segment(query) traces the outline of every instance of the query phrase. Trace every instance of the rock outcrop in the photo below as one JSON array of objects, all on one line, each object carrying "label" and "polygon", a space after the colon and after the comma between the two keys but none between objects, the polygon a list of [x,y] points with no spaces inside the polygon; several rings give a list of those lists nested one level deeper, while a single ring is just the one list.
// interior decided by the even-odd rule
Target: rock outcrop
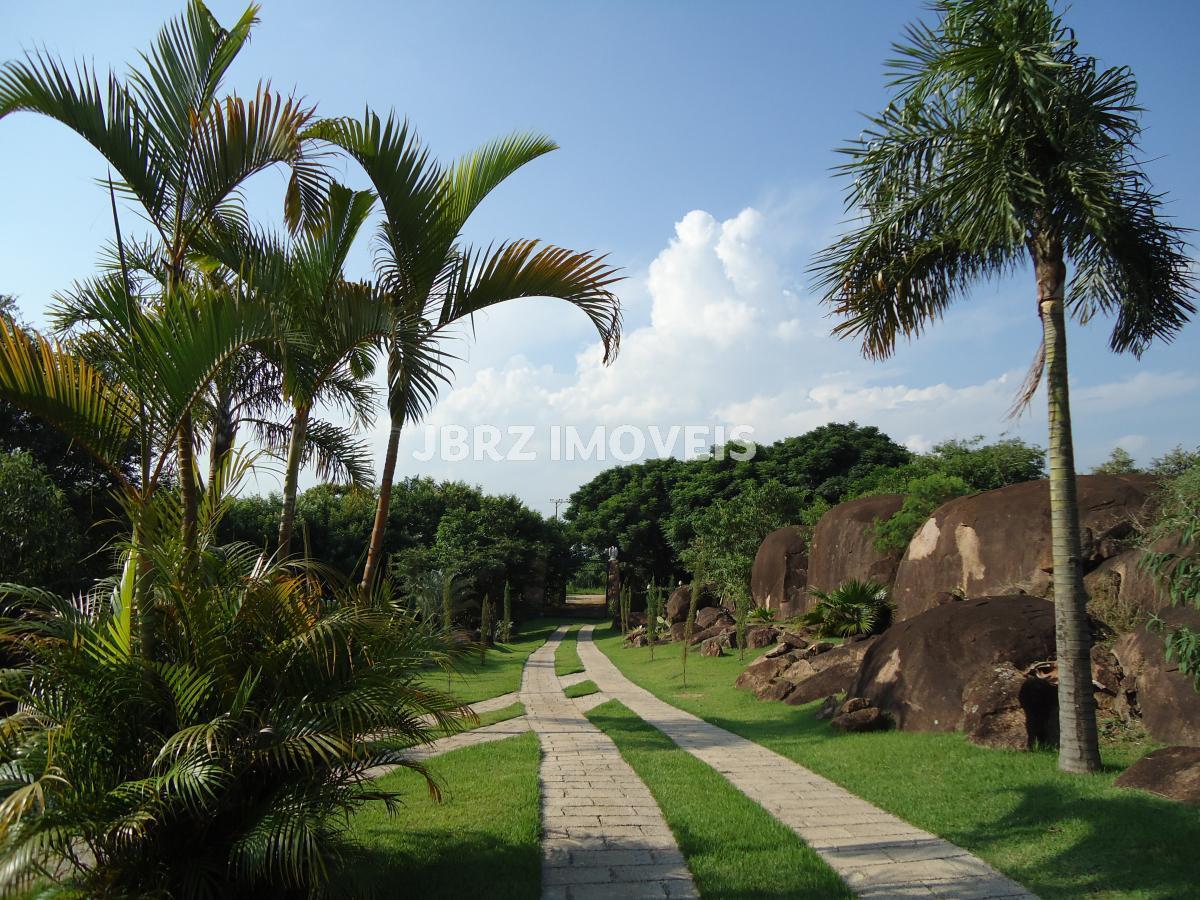
[{"label": "rock outcrop", "polygon": [[[1111,649],[1125,675],[1121,686],[1139,710],[1145,728],[1157,742],[1200,747],[1200,695],[1190,678],[1179,671],[1177,662],[1165,660],[1163,636],[1161,632],[1143,627],[1120,637]],[[1160,611],[1159,616],[1168,627],[1185,626],[1194,631],[1200,631],[1200,610],[1189,608],[1171,608]]]},{"label": "rock outcrop", "polygon": [[832,507],[821,518],[813,532],[809,556],[808,586],[817,590],[831,591],[850,579],[873,580],[889,586],[894,581],[900,555],[882,553],[875,548],[875,520],[886,521],[900,509],[905,498],[903,494],[882,494],[848,501]]},{"label": "rock outcrop", "polygon": [[946,604],[890,627],[870,646],[849,689],[850,696],[867,698],[905,731],[954,731],[969,726],[978,730],[977,740],[993,746],[1028,745],[1030,740],[1053,735],[1056,707],[1045,704],[1046,693],[1025,684],[1030,666],[1055,657],[1055,634],[1052,604],[1036,597],[987,597]]},{"label": "rock outcrop", "polygon": [[808,563],[805,538],[802,530],[794,526],[787,526],[769,533],[757,549],[751,573],[751,594],[756,606],[774,610],[781,619],[799,614],[806,610],[807,597],[806,592]]},{"label": "rock outcrop", "polygon": [[1200,748],[1176,746],[1157,750],[1140,759],[1118,776],[1114,783],[1116,787],[1144,790],[1172,800],[1200,806]]},{"label": "rock outcrop", "polygon": [[[1052,575],[1048,481],[1039,480],[954,499],[938,508],[912,539],[897,571],[891,599],[897,604],[897,621],[909,619],[937,606],[940,595],[1020,595],[1049,596]],[[1078,477],[1078,504],[1083,541],[1083,558],[1088,572],[1124,551],[1136,521],[1143,515],[1157,480],[1139,475],[1092,475]],[[809,579],[815,586],[820,551],[815,538]]]},{"label": "rock outcrop", "polygon": [[799,660],[782,673],[782,677],[791,681],[796,685],[785,701],[791,705],[803,705],[831,695],[845,692],[854,681],[865,655],[877,638],[841,645]]}]

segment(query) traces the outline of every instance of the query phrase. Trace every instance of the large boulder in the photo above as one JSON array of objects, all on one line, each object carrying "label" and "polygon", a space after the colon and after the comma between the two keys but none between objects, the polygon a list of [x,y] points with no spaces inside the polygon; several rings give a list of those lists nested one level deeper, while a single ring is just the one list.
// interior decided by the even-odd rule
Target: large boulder
[{"label": "large boulder", "polygon": [[[692,587],[686,583],[675,588],[668,598],[665,609],[667,621],[672,624],[686,622],[691,598]],[[720,605],[719,597],[707,586],[703,586],[697,599],[697,610]]]},{"label": "large boulder", "polygon": [[[898,622],[918,615],[938,604],[939,595],[1021,595],[1050,596],[1052,575],[1048,480],[1039,480],[954,499],[938,508],[913,537],[898,568],[892,592]],[[1085,570],[1090,571],[1125,550],[1124,540],[1129,537],[1153,493],[1157,480],[1145,475],[1092,475],[1078,477],[1077,505],[1079,510]],[[813,562],[810,566],[810,582],[816,585],[818,547],[814,538]]]},{"label": "large boulder", "polygon": [[[1021,672],[1056,655],[1053,604],[1037,597],[1017,596],[1013,597],[983,597],[943,605],[890,627],[868,649],[848,694],[866,698],[892,718],[900,729],[918,731],[955,731],[964,727],[966,699],[979,703],[985,692],[977,681],[995,667],[1008,664]],[[1041,706],[1025,710],[1032,719],[1019,733],[1034,736],[1053,731]],[[977,721],[994,721],[990,709],[976,709],[973,714]],[[1008,693],[993,691],[996,702],[1009,703]],[[993,728],[989,743],[999,742]],[[969,697],[967,688],[977,683]]]},{"label": "large boulder", "polygon": [[802,531],[792,525],[775,530],[767,535],[757,550],[751,574],[751,595],[758,606],[776,611],[779,618],[787,618],[804,612],[807,604],[807,565],[806,542]]},{"label": "large boulder", "polygon": [[[1144,550],[1130,549],[1108,558],[1084,577],[1084,585],[1089,598],[1088,609],[1090,614],[1117,633],[1129,631],[1144,624],[1151,614],[1170,606],[1170,599],[1157,578],[1142,568]],[[1178,539],[1166,538],[1149,547],[1153,551],[1179,552]]]},{"label": "large boulder", "polygon": [[[1143,627],[1118,638],[1111,649],[1124,673],[1122,687],[1127,694],[1134,694],[1145,728],[1157,742],[1200,747],[1200,696],[1191,679],[1180,672],[1177,661],[1165,660],[1163,634],[1159,631]],[[1171,608],[1160,611],[1159,616],[1168,627],[1186,626],[1194,631],[1200,631],[1200,611],[1192,608]]]},{"label": "large boulder", "polygon": [[844,644],[808,658],[798,660],[782,674],[783,678],[793,681],[797,687],[788,695],[786,702],[792,705],[803,705],[847,690],[857,674],[865,655],[877,638],[871,638],[867,640]]},{"label": "large boulder", "polygon": [[893,582],[899,562],[899,554],[879,552],[875,546],[875,521],[887,521],[900,509],[905,498],[903,494],[882,494],[848,501],[834,506],[822,516],[814,530],[809,558],[808,583],[810,588],[823,591],[831,591],[851,579],[876,581],[889,586]]},{"label": "large boulder", "polygon": [[1140,759],[1118,776],[1114,783],[1118,787],[1148,791],[1170,799],[1200,806],[1200,748],[1174,746],[1157,750]]}]

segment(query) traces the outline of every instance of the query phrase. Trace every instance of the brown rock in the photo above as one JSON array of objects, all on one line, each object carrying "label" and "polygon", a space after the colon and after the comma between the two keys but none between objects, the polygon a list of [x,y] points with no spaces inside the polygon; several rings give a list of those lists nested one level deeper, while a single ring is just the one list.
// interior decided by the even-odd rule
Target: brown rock
[{"label": "brown rock", "polygon": [[790,682],[783,679],[776,679],[764,685],[754,691],[759,700],[778,701],[784,700],[794,689],[794,685]]},{"label": "brown rock", "polygon": [[[1084,577],[1084,586],[1089,598],[1088,612],[1117,633],[1131,631],[1145,623],[1150,614],[1170,606],[1170,599],[1155,577],[1141,568],[1140,562],[1144,554],[1142,550],[1126,550],[1104,561]],[[1174,551],[1178,549],[1177,541],[1163,540],[1154,545],[1153,550]]]},{"label": "brown rock", "polygon": [[1172,800],[1194,805],[1200,805],[1200,748],[1179,746],[1172,746],[1155,751],[1140,759],[1118,776],[1114,783],[1116,787],[1144,790]]},{"label": "brown rock", "polygon": [[670,629],[671,640],[678,641],[682,641],[686,632],[686,622],[677,622],[670,625]]},{"label": "brown rock", "polygon": [[962,729],[973,744],[1001,749],[1026,750],[1038,744],[1052,744],[1057,742],[1057,689],[1051,682],[1030,676],[1010,663],[1004,662],[980,669],[964,688]]},{"label": "brown rock", "polygon": [[997,598],[985,597],[940,606],[890,627],[869,646],[850,688],[851,695],[866,697],[894,719],[899,729],[921,731],[953,731],[962,727],[964,715],[964,694],[968,685],[980,673],[1005,662],[1020,670],[1055,656],[1053,605],[1037,597],[1018,596]]},{"label": "brown rock", "polygon": [[903,494],[884,494],[853,500],[834,506],[823,515],[814,530],[810,555],[808,583],[811,588],[830,592],[850,579],[873,580],[889,586],[893,582],[899,561],[899,554],[884,554],[875,549],[875,520],[889,520],[900,508],[904,499]]},{"label": "brown rock", "polygon": [[848,714],[872,707],[872,704],[868,699],[860,697],[852,697],[845,700],[839,709],[839,714]]},{"label": "brown rock", "polygon": [[875,639],[844,645],[808,659],[800,659],[783,673],[783,677],[795,682],[796,688],[786,701],[793,705],[801,705],[812,702],[824,696],[845,691],[855,679],[865,655]]},{"label": "brown rock", "polygon": [[769,646],[778,640],[779,634],[778,630],[770,626],[760,626],[748,630],[746,635],[747,647],[751,649],[756,649]]},{"label": "brown rock", "polygon": [[763,657],[750,664],[738,677],[735,683],[735,687],[753,690],[757,691],[761,686],[776,678],[795,661],[788,654],[780,657],[772,658]]},{"label": "brown rock", "polygon": [[701,656],[710,657],[719,657],[724,655],[724,651],[729,645],[729,641],[727,636],[723,635],[709,638],[702,642],[700,646],[700,652]]},{"label": "brown rock", "polygon": [[751,595],[757,606],[773,610],[784,618],[804,612],[806,607],[807,563],[806,544],[802,530],[793,526],[788,526],[772,532],[764,539],[756,554],[751,575]]},{"label": "brown rock", "polygon": [[775,658],[790,652],[795,649],[788,644],[781,642],[765,654],[764,655],[765,658]]},{"label": "brown rock", "polygon": [[800,635],[792,632],[781,631],[779,637],[780,642],[793,648],[802,650],[807,648],[810,643],[807,639]]},{"label": "brown rock", "polygon": [[824,720],[833,718],[838,712],[841,706],[841,701],[837,695],[828,695],[815,714],[815,718],[819,720]]},{"label": "brown rock", "polygon": [[735,625],[735,619],[721,606],[712,606],[699,610],[696,617],[696,625],[698,629],[707,629],[719,624],[731,626]]},{"label": "brown rock", "polygon": [[[1122,690],[1135,693],[1145,729],[1158,742],[1200,747],[1200,696],[1189,677],[1179,671],[1177,661],[1166,661],[1162,632],[1143,627],[1119,638],[1111,648],[1123,671]],[[1189,608],[1168,608],[1157,614],[1168,627],[1185,626],[1200,632],[1200,610]]]},{"label": "brown rock", "polygon": [[[1042,479],[952,500],[937,509],[912,539],[897,571],[891,599],[897,604],[896,620],[901,622],[933,607],[940,592],[969,596],[1029,594],[1046,597],[1052,576],[1048,482]],[[1121,540],[1131,535],[1135,522],[1143,513],[1157,482],[1147,475],[1092,475],[1078,477],[1078,505],[1083,536],[1085,568],[1090,570],[1122,550]]]},{"label": "brown rock", "polygon": [[831,719],[830,724],[834,730],[844,733],[857,733],[883,731],[892,727],[892,723],[884,712],[876,707],[867,707],[840,714]]},{"label": "brown rock", "polygon": [[[685,622],[691,600],[691,585],[684,584],[675,588],[668,599],[665,608],[666,620],[672,624]],[[697,611],[719,605],[719,599],[709,587],[703,586],[697,599]]]}]

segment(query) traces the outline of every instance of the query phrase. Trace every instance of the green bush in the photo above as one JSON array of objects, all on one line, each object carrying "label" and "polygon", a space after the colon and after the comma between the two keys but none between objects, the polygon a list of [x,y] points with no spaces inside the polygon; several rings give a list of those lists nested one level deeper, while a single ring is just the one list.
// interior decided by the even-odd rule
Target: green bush
[{"label": "green bush", "polygon": [[72,570],[76,567],[80,541],[73,513],[63,492],[28,452],[0,453],[0,582],[11,582],[57,589],[73,584]]},{"label": "green bush", "polygon": [[[1145,532],[1145,545],[1166,548],[1146,552],[1141,564],[1157,577],[1166,590],[1173,605],[1200,608],[1200,488],[1200,463],[1164,483],[1155,520]],[[1166,649],[1168,659],[1177,661],[1182,672],[1191,676],[1200,691],[1200,633],[1186,627],[1167,630]]]},{"label": "green bush", "polygon": [[894,609],[885,586],[873,581],[851,579],[829,593],[813,589],[809,592],[818,602],[803,618],[804,624],[824,636],[845,637],[877,634],[890,626]]},{"label": "green bush", "polygon": [[875,548],[881,552],[902,554],[915,534],[934,511],[948,500],[971,493],[972,489],[961,477],[934,473],[911,480],[907,486],[907,495],[900,509],[889,519],[875,521]]},{"label": "green bush", "polygon": [[373,798],[394,805],[395,795],[379,790],[368,774],[377,765],[414,767],[396,746],[429,741],[461,722],[457,701],[420,683],[422,672],[451,658],[440,631],[422,625],[387,593],[332,595],[303,569],[265,565],[257,547],[202,544],[186,565],[173,527],[156,537],[145,534],[138,559],[128,559],[119,578],[102,581],[83,598],[64,598],[36,589],[7,588],[0,634],[21,664],[4,672],[2,689],[14,703],[0,727],[0,893],[17,893],[51,872],[61,893],[92,897],[194,897],[314,895],[330,885],[345,846],[347,814]]}]

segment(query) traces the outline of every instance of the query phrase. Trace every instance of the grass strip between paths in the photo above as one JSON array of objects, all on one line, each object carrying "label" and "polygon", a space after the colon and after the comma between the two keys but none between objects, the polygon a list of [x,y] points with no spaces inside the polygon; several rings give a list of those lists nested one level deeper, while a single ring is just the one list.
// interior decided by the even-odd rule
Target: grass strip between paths
[{"label": "grass strip between paths", "polygon": [[512,643],[490,646],[482,662],[477,652],[457,660],[455,672],[447,678],[444,673],[430,674],[424,680],[432,689],[447,690],[464,703],[475,703],[519,690],[523,668],[528,657],[546,641],[556,628],[571,621],[567,619],[543,618],[521,623]]},{"label": "grass strip between paths", "polygon": [[1054,750],[1018,752],[974,747],[959,733],[892,732],[838,735],[814,714],[820,702],[800,707],[758,700],[751,693],[732,687],[742,668],[764,651],[747,652],[745,663],[732,656],[709,659],[695,654],[689,662],[687,691],[682,688],[678,647],[662,648],[653,663],[644,648],[623,648],[617,630],[596,630],[597,645],[628,678],[665,701],[771,749],[828,778],[866,800],[911,823],[964,847],[1043,898],[1140,898],[1164,900],[1196,895],[1196,849],[1200,844],[1200,818],[1195,809],[1147,793],[1113,788],[1116,775],[1155,745],[1134,741],[1105,741],[1101,747],[1105,768],[1100,774],[1085,776],[1059,773]]},{"label": "grass strip between paths", "polygon": [[555,673],[560,677],[586,671],[578,655],[577,644],[580,626],[574,625],[561,641],[556,652],[555,663]]},{"label": "grass strip between paths", "polygon": [[587,696],[597,693],[599,689],[591,679],[569,686],[564,691],[565,696],[573,699]]},{"label": "grass strip between paths", "polygon": [[381,802],[370,803],[350,819],[350,833],[356,846],[349,856],[344,887],[344,897],[389,897],[401,895],[433,900],[483,896],[493,900],[526,900],[540,896],[541,873],[539,768],[540,754],[537,736],[529,734],[449,752],[426,763],[444,789],[441,804],[429,797],[423,778],[403,769],[379,779],[379,787],[403,793],[403,805],[390,817]]},{"label": "grass strip between paths", "polygon": [[718,898],[854,898],[837,874],[795,834],[737,789],[712,768],[688,754],[618,701],[609,701],[588,712],[586,716],[615,742],[622,756],[649,787],[679,845],[702,897]]}]

